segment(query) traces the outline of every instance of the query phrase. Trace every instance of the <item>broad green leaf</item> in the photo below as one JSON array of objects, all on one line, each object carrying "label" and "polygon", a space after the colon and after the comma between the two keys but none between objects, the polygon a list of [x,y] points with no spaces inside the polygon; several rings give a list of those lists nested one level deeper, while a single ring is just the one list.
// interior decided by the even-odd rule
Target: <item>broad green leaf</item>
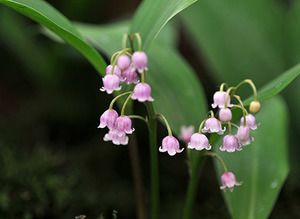
[{"label": "broad green leaf", "polygon": [[268,81],[277,74],[283,71],[285,67],[282,44],[283,35],[282,30],[283,13],[277,6],[275,1],[266,0],[264,1],[248,1],[230,0],[226,1],[218,0],[202,0],[185,10],[182,14],[183,21],[191,37],[196,49],[208,64],[212,72],[218,76],[218,81],[225,81],[231,84],[235,84],[246,78],[254,79],[259,87]]},{"label": "broad green leaf", "polygon": [[17,11],[32,19],[41,24],[56,34],[76,49],[91,62],[92,65],[96,68],[98,72],[105,74],[106,63],[105,62],[95,49],[91,47],[69,21],[69,20],[54,8],[46,2],[42,0],[0,0],[0,3],[12,8]]},{"label": "broad green leaf", "polygon": [[[261,89],[259,90],[258,95],[258,99],[259,101],[263,101],[268,99],[277,94],[280,92],[295,79],[299,76],[300,72],[300,63],[292,68],[286,71],[277,77],[267,84]],[[251,97],[244,101],[244,104],[247,105],[253,100],[253,97]]]},{"label": "broad green leaf", "polygon": [[136,32],[140,33],[143,40],[143,50],[147,51],[158,34],[170,19],[196,1],[197,0],[145,0],[139,7],[132,21],[130,29],[130,33],[136,33]]},{"label": "broad green leaf", "polygon": [[[221,152],[219,148],[222,143],[221,141],[215,146],[215,150],[224,160],[227,165],[228,169],[236,175],[237,181],[243,181],[242,185],[234,188],[232,193],[228,191],[225,194],[225,198],[229,207],[232,217],[238,219],[267,218],[273,207],[282,186],[286,178],[289,171],[288,156],[288,128],[287,124],[288,118],[288,114],[286,106],[283,100],[278,95],[265,102],[261,111],[257,116],[257,121],[261,123],[257,130],[251,131],[251,135],[254,137],[254,141],[248,146],[244,146],[242,151],[233,153]],[[224,171],[216,159],[218,176],[219,180]]]}]

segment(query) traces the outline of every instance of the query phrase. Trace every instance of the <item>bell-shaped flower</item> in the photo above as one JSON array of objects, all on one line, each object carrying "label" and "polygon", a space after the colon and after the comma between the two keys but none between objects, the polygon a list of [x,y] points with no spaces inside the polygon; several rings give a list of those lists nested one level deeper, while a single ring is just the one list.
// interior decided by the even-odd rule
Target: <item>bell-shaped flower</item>
[{"label": "bell-shaped flower", "polygon": [[114,132],[118,135],[121,136],[126,133],[127,134],[132,134],[132,133],[134,130],[134,128],[131,128],[132,124],[132,123],[131,119],[127,116],[121,116],[117,118],[115,122]]},{"label": "bell-shaped flower", "polygon": [[[246,114],[246,126],[252,129],[252,130],[256,130],[257,128],[260,124],[259,122],[257,125],[256,119],[252,114],[248,114],[247,116]],[[242,117],[240,123],[241,127],[244,123],[244,117]]]},{"label": "bell-shaped flower", "polygon": [[111,141],[114,143],[112,144],[119,145],[127,145],[128,143],[129,138],[128,137],[125,133],[123,135],[119,136],[115,131],[111,130],[106,134],[105,135],[103,139],[105,141]]},{"label": "bell-shaped flower", "polygon": [[120,55],[117,61],[117,64],[119,68],[123,71],[129,68],[130,66],[130,60],[129,56],[125,55]]},{"label": "bell-shaped flower", "polygon": [[234,188],[234,186],[239,186],[243,183],[241,182],[237,182],[235,175],[231,172],[225,172],[221,177],[222,186],[219,188],[221,189],[225,192],[227,187],[231,192],[232,192]]},{"label": "bell-shaped flower", "polygon": [[162,146],[160,148],[159,146],[159,151],[162,152],[169,152],[167,153],[171,156],[173,156],[177,153],[181,153],[184,149],[180,149],[180,145],[178,140],[174,137],[172,136],[168,136],[164,138],[162,142]]},{"label": "bell-shaped flower", "polygon": [[114,129],[115,124],[115,120],[116,121],[118,117],[118,113],[114,110],[113,109],[111,110],[107,110],[101,115],[100,120],[100,126],[99,124],[98,128],[103,128],[108,127],[110,129]]},{"label": "bell-shaped flower", "polygon": [[138,76],[135,70],[131,68],[127,68],[129,69],[124,70],[122,76],[122,80],[125,81],[126,84],[129,85],[133,83],[136,84],[138,83]]},{"label": "bell-shaped flower", "polygon": [[203,129],[202,130],[203,133],[216,133],[220,135],[222,135],[226,129],[227,128],[222,129],[222,125],[221,125],[220,121],[215,118],[210,118],[205,121],[205,125]]},{"label": "bell-shaped flower", "polygon": [[246,126],[245,128],[242,124],[238,129],[237,134],[235,135],[238,140],[238,141],[241,146],[245,146],[250,144],[254,139],[254,138],[250,136],[250,128]]},{"label": "bell-shaped flower", "polygon": [[102,79],[103,81],[103,87],[99,89],[101,90],[99,91],[105,91],[109,94],[110,94],[114,91],[118,91],[121,90],[121,86],[119,86],[120,82],[120,81],[119,77],[115,75],[109,75],[111,74],[107,75]]},{"label": "bell-shaped flower", "polygon": [[134,69],[135,69],[140,73],[141,73],[145,70],[147,70],[147,63],[148,61],[147,56],[144,52],[140,52],[136,51],[138,52],[134,52],[131,58],[132,60],[132,64]]},{"label": "bell-shaped flower", "polygon": [[[214,94],[213,98],[214,102],[212,105],[213,108],[219,107],[220,108],[224,108],[225,106],[226,96],[226,92],[222,91],[218,91]],[[230,96],[228,96],[227,105],[227,107],[231,107],[234,105],[230,104],[231,99],[230,101]]]},{"label": "bell-shaped flower", "polygon": [[196,133],[192,135],[190,141],[188,145],[188,148],[193,149],[200,150],[204,150],[202,149],[210,150],[211,148],[211,144],[210,146],[209,141],[207,137],[203,134]]},{"label": "bell-shaped flower", "polygon": [[235,137],[237,136],[231,135],[226,135],[223,139],[223,144],[220,148],[221,151],[234,152],[235,150],[240,151],[241,151],[241,146],[240,146],[237,138]]},{"label": "bell-shaped flower", "polygon": [[138,83],[135,87],[133,93],[134,94],[130,97],[134,100],[138,100],[140,102],[150,101],[154,101],[154,100],[151,96],[151,87],[146,83]]},{"label": "bell-shaped flower", "polygon": [[223,122],[229,122],[232,118],[232,113],[230,109],[228,108],[222,108],[221,110],[220,108],[219,115],[219,119]]},{"label": "bell-shaped flower", "polygon": [[186,143],[187,143],[191,140],[190,139],[194,132],[194,126],[190,126],[186,127],[187,126],[181,126],[181,130],[180,128],[181,131],[179,137],[180,139]]},{"label": "bell-shaped flower", "polygon": [[[113,75],[119,76],[118,77],[120,80],[121,78],[121,71],[117,65],[116,64],[113,71]],[[108,65],[106,69],[106,75],[110,75],[112,70],[112,65]]]}]

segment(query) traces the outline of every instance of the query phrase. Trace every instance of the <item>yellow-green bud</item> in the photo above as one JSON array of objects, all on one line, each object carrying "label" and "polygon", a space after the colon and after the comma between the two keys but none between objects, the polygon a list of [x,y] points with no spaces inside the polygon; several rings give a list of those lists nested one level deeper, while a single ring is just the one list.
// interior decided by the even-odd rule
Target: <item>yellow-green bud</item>
[{"label": "yellow-green bud", "polygon": [[255,114],[259,112],[261,108],[261,106],[260,102],[256,101],[252,101],[250,104],[250,105],[249,109],[251,113]]}]

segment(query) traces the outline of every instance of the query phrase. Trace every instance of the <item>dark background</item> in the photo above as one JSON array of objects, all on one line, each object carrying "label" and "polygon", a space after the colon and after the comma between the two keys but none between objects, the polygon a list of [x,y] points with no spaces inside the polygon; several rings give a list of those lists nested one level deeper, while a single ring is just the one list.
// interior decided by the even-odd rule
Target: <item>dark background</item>
[{"label": "dark background", "polygon": [[[39,33],[39,28],[35,23],[0,4],[0,179],[0,218],[73,218],[77,215],[85,215],[89,218],[96,218],[102,215],[109,219],[114,209],[118,210],[118,218],[136,218],[135,196],[128,148],[132,146],[116,146],[109,142],[104,142],[102,139],[107,130],[98,130],[99,117],[107,108],[111,99],[109,95],[98,91],[102,85],[101,78],[92,67],[81,55],[68,45],[55,43]],[[104,24],[131,17],[140,2],[134,0],[120,1],[73,0],[65,1],[47,1],[71,20],[99,24]],[[162,218],[179,218],[182,210],[188,178],[186,163],[186,157],[183,153],[172,158],[163,154],[159,154],[161,186],[161,206]],[[229,218],[216,178],[212,160],[207,160],[200,179],[194,211],[199,218]],[[270,218],[300,218],[300,193],[298,171],[292,171],[281,193]],[[209,103],[217,85],[197,55],[188,39],[190,37],[180,28],[178,32],[180,38],[178,48],[194,68],[204,85]],[[137,143],[141,165],[141,176],[143,181],[145,203],[147,215],[150,205],[149,153],[147,128],[141,121],[135,121]],[[135,104],[135,113],[144,114],[143,104]],[[166,132],[165,128],[159,125],[159,144]],[[296,161],[291,160],[292,170],[297,170]]]}]

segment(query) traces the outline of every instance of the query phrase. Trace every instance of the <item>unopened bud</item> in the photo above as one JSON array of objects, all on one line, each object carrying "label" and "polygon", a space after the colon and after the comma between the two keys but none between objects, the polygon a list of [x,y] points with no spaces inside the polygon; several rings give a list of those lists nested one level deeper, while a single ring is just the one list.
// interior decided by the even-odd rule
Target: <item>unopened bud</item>
[{"label": "unopened bud", "polygon": [[261,106],[260,102],[256,101],[252,101],[250,104],[250,105],[249,109],[251,113],[255,114],[259,112],[261,108]]}]

